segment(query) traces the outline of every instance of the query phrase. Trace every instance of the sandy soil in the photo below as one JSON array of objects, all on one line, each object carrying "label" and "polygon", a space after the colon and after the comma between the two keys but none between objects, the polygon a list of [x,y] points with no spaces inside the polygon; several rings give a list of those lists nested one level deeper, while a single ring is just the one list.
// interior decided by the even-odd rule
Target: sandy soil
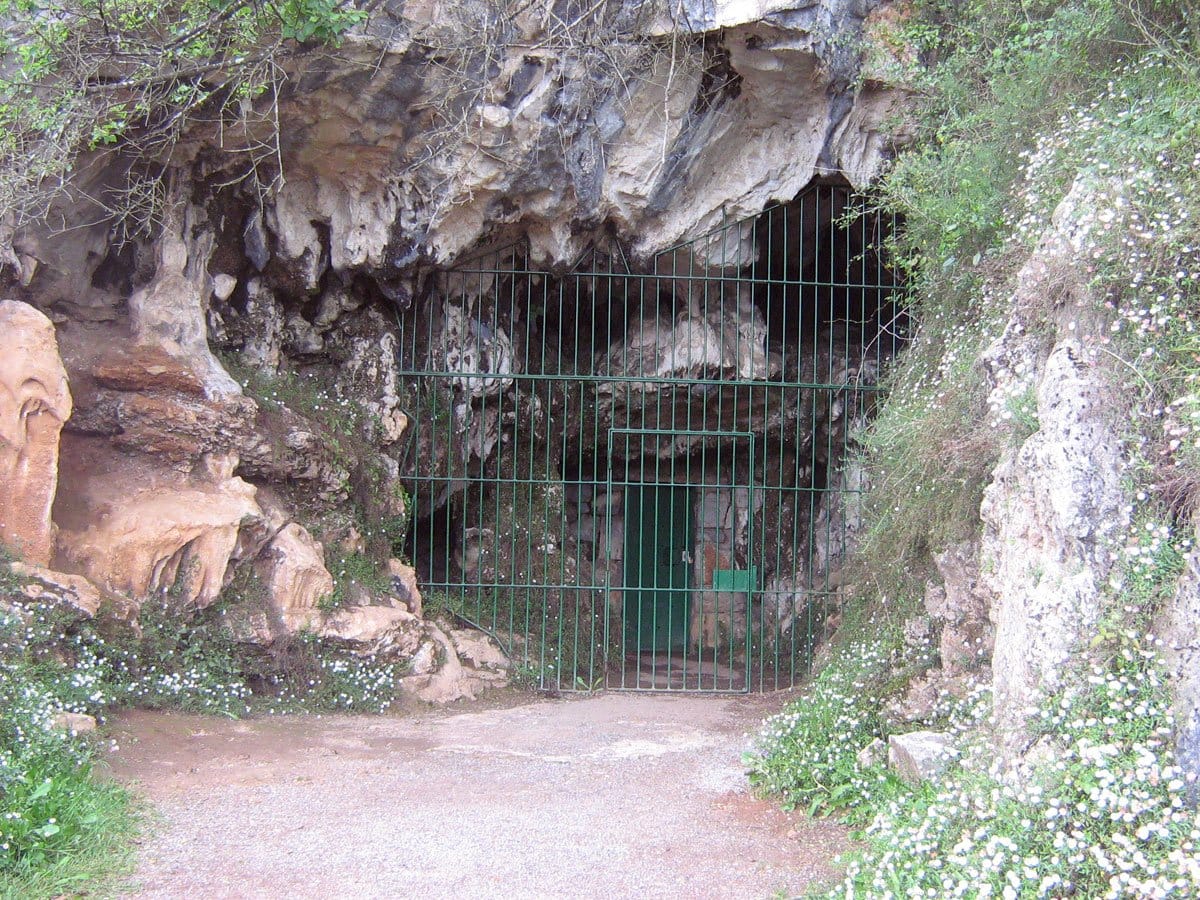
[{"label": "sandy soil", "polygon": [[834,876],[833,857],[848,846],[843,828],[789,814],[750,796],[740,760],[750,732],[770,710],[771,699],[606,694],[578,699],[534,701],[387,717],[288,717],[238,722],[142,711],[123,715],[112,729],[120,747],[110,757],[111,770],[150,801],[158,820],[143,843],[131,889],[136,897],[242,898],[418,897],[425,898],[649,898],[662,897],[745,898],[795,895],[811,884]]}]

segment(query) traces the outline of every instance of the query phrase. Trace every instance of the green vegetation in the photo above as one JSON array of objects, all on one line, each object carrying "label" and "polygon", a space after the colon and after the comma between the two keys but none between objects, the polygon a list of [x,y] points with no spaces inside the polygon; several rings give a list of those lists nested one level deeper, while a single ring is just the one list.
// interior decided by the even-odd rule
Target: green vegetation
[{"label": "green vegetation", "polygon": [[[842,629],[847,636],[803,698],[766,724],[749,768],[759,789],[814,811],[836,810],[864,828],[864,849],[851,858],[844,883],[828,892],[833,897],[1151,897],[1200,895],[1200,820],[1185,798],[1196,790],[1173,756],[1169,693],[1146,624],[1173,589],[1191,547],[1186,537],[1199,495],[1200,273],[1200,5],[1193,2],[1114,0],[918,0],[913,18],[900,22],[891,40],[918,49],[927,65],[906,70],[918,90],[916,144],[900,155],[882,183],[882,201],[906,223],[892,250],[909,279],[918,335],[889,376],[887,400],[863,439],[870,478],[866,533],[857,562],[864,590],[846,616],[874,609],[878,624]],[[1131,526],[1113,542],[1123,561],[1106,589],[1104,617],[1064,691],[1041,699],[1040,737],[1020,772],[1002,771],[989,741],[990,697],[980,688],[934,713],[956,739],[960,754],[936,785],[905,786],[862,749],[887,734],[885,678],[906,666],[889,629],[917,607],[932,552],[978,533],[981,493],[1002,453],[1038,431],[1037,369],[1055,342],[1074,335],[1115,387],[1129,455]],[[1056,265],[1020,276],[1037,287],[1014,298],[1017,277],[1052,226],[1070,241]],[[1016,318],[1034,359],[982,361]]]},{"label": "green vegetation", "polygon": [[245,175],[267,188],[278,174],[272,165],[277,138],[274,102],[283,77],[282,62],[308,42],[337,42],[348,29],[365,18],[365,13],[340,0],[223,0],[187,0],[170,4],[133,0],[0,0],[0,155],[0,216],[17,225],[45,215],[50,205],[67,186],[81,152],[112,149],[131,162],[125,187],[93,200],[129,225],[150,225],[161,210],[166,157],[188,128],[203,120],[222,129],[224,147],[245,151]]},{"label": "green vegetation", "polygon": [[254,679],[266,696],[257,708],[270,713],[335,711],[383,713],[392,707],[398,696],[397,681],[408,672],[408,663],[380,659],[373,655],[361,655],[331,647],[311,633],[303,633],[274,645],[265,664]]},{"label": "green vegetation", "polygon": [[138,814],[124,790],[94,772],[95,754],[104,744],[90,735],[75,737],[53,727],[59,713],[83,713],[102,720],[112,710],[131,707],[163,708],[234,717],[255,713],[328,710],[382,712],[394,704],[406,664],[350,652],[304,634],[264,650],[237,642],[237,618],[261,598],[261,587],[251,576],[239,575],[216,604],[202,611],[186,610],[172,593],[145,601],[139,615],[139,631],[102,615],[92,620],[63,607],[22,597],[5,557],[0,564],[0,897],[54,896],[77,889],[94,890],[127,869],[129,845],[138,827]]},{"label": "green vegetation", "polygon": [[37,649],[42,631],[37,624],[23,621],[20,614],[0,609],[0,897],[54,896],[86,885],[94,889],[127,869],[129,840],[136,833],[137,817],[129,797],[120,787],[97,777],[92,768],[97,744],[53,728],[55,714],[90,708],[91,672],[84,670],[66,677],[43,659]]},{"label": "green vegetation", "polygon": [[747,758],[753,784],[811,812],[839,811],[847,821],[863,826],[864,849],[850,855],[845,880],[822,896],[834,898],[933,897],[1124,897],[1193,896],[1200,888],[1200,820],[1186,802],[1191,783],[1173,756],[1170,699],[1153,649],[1133,630],[1109,636],[1106,645],[1120,647],[1081,671],[1071,688],[1044,701],[1039,724],[1043,736],[1024,771],[1002,774],[982,726],[991,710],[990,694],[982,689],[963,699],[946,698],[936,723],[958,737],[960,755],[936,784],[907,785],[895,777],[878,757],[859,757],[873,740],[887,738],[881,682],[903,662],[893,640],[866,640],[843,647],[802,698],[764,724],[756,751]]},{"label": "green vegetation", "polygon": [[1170,748],[1169,697],[1151,653],[1131,643],[1104,664],[1087,670],[1079,688],[1048,699],[1042,709],[1045,749],[1018,777],[1000,775],[988,745],[966,743],[964,758],[937,784],[908,789],[888,797],[865,832],[867,848],[851,861],[844,882],[828,894],[832,897],[932,896],[941,897],[1143,897],[1192,896],[1200,887],[1200,822],[1186,804],[1187,781]]},{"label": "green vegetation", "polygon": [[94,744],[49,730],[46,721],[52,710],[48,697],[30,689],[30,682],[22,680],[20,673],[6,667],[0,690],[0,897],[48,897],[86,888],[92,892],[128,869],[129,843],[139,824],[136,810],[125,790],[93,772]]},{"label": "green vegetation", "polygon": [[926,574],[928,552],[975,533],[982,490],[1003,448],[1038,428],[1034,371],[1012,371],[1008,396],[994,394],[980,358],[1008,321],[1015,276],[1068,194],[1073,202],[1058,212],[1091,276],[1085,306],[1048,272],[1034,309],[1024,310],[1027,332],[1045,342],[1100,319],[1110,334],[1095,349],[1131,401],[1131,432],[1186,504],[1197,477],[1195,385],[1200,368],[1196,261],[1200,246],[1200,70],[1196,4],[1118,0],[922,2],[894,37],[922,49],[932,64],[909,72],[920,92],[916,145],[900,156],[882,184],[883,202],[905,221],[893,249],[911,284],[911,309],[920,325],[918,335],[889,378],[889,399],[864,439],[871,482],[868,529],[859,568],[890,599],[916,593]]},{"label": "green vegetation", "polygon": [[747,757],[752,785],[762,792],[776,795],[790,808],[801,808],[812,814],[844,811],[851,821],[861,823],[870,819],[884,798],[896,794],[899,782],[883,765],[884,760],[859,760],[859,754],[873,741],[887,736],[882,710],[885,684],[901,666],[901,645],[898,634],[879,639],[849,642],[837,648],[833,657],[811,683],[806,697],[766,722],[759,736],[759,752]]},{"label": "green vegetation", "polygon": [[317,607],[328,613],[355,602],[355,592],[364,592],[368,595],[385,594],[391,590],[391,579],[387,572],[383,571],[377,562],[363,553],[347,553],[331,548],[326,554],[326,567],[334,579],[334,591],[319,602]]}]

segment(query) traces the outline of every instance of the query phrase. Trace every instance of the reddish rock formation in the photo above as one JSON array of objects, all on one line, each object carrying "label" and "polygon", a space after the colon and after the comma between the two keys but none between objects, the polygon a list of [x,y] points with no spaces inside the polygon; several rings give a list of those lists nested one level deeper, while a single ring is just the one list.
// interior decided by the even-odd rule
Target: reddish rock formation
[{"label": "reddish rock formation", "polygon": [[0,301],[0,541],[30,563],[48,564],[55,534],[50,515],[57,487],[60,433],[73,408],[66,373],[59,354],[53,325],[47,317],[29,305],[13,301]]}]

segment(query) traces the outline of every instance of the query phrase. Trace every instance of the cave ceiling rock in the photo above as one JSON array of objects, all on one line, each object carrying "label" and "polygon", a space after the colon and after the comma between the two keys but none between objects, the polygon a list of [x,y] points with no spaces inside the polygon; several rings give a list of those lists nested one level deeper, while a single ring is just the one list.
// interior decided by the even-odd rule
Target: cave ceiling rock
[{"label": "cave ceiling rock", "polygon": [[461,307],[448,303],[444,307],[439,336],[435,347],[431,348],[436,370],[448,373],[458,373],[450,381],[460,399],[479,400],[500,395],[512,386],[514,374],[518,373],[518,365],[512,342],[504,329],[488,324]]},{"label": "cave ceiling rock", "polygon": [[152,281],[132,293],[128,299],[130,328],[135,343],[154,346],[187,363],[202,380],[205,395],[211,399],[241,394],[241,386],[229,376],[210,350],[207,339],[207,302],[212,290],[212,281],[206,269],[212,251],[213,233],[200,225],[201,214],[188,205],[182,213],[173,212],[166,221],[155,247],[157,266]]},{"label": "cave ceiling rock", "polygon": [[673,38],[631,1],[620,12],[634,30],[630,39],[610,42],[603,55],[547,40],[545,9],[533,4],[471,48],[470,41],[470,4],[411,3],[377,11],[369,27],[337,52],[296,72],[279,109],[288,126],[280,151],[286,184],[267,200],[265,223],[275,237],[274,252],[304,269],[306,282],[314,290],[326,264],[335,271],[401,272],[419,257],[448,262],[507,224],[529,237],[531,262],[548,266],[577,258],[601,223],[607,222],[643,256],[727,221],[755,214],[773,200],[790,199],[821,171],[844,170],[858,186],[877,174],[893,136],[889,125],[905,93],[900,85],[856,81],[856,38],[878,4],[841,0],[777,2],[684,3],[678,18],[684,32]]}]

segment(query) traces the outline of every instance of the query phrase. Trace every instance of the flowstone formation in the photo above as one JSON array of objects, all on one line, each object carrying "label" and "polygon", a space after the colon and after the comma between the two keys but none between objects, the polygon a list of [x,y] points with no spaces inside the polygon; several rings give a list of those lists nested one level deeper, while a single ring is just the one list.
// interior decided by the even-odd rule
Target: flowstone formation
[{"label": "flowstone formation", "polygon": [[56,488],[59,451],[59,434],[72,409],[72,400],[50,320],[32,307],[10,301],[0,301],[0,334],[4,335],[5,351],[0,357],[0,481],[5,487],[0,493],[0,542],[18,549],[26,560],[41,565],[49,563],[55,534],[50,514]]}]

